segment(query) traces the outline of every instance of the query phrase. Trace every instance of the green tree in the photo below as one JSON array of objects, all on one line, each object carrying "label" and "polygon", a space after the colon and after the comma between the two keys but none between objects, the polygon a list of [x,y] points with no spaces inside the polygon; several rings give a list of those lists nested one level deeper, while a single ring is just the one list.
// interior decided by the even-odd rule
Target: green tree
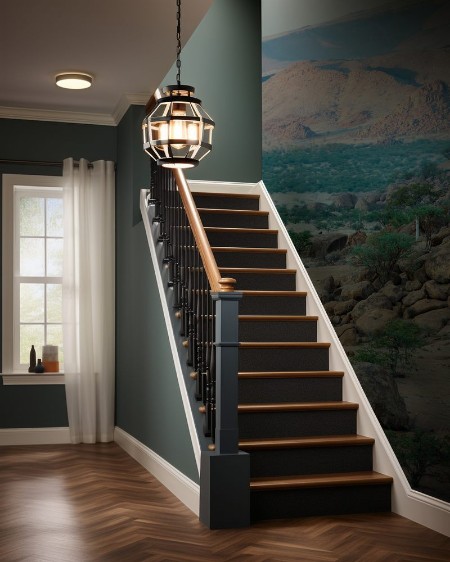
[{"label": "green tree", "polygon": [[[438,199],[442,196],[443,192],[432,183],[424,181],[419,183],[407,184],[402,185],[390,194],[387,208],[387,212],[396,210],[398,213],[397,217],[404,220],[403,224],[415,219],[416,227],[416,242],[419,238],[421,226],[426,235],[437,226],[437,216],[439,213],[436,206]],[[431,234],[429,238],[431,244]],[[427,236],[427,248],[428,246],[428,238]]]},{"label": "green tree", "polygon": [[357,361],[374,363],[386,367],[393,377],[398,377],[403,369],[411,364],[412,358],[416,349],[421,348],[423,341],[420,328],[416,324],[400,319],[396,319],[388,323],[383,331],[375,335],[369,344],[358,350],[355,356]]},{"label": "green tree", "polygon": [[312,236],[311,231],[307,230],[299,232],[289,231],[289,234],[294,245],[299,255],[303,255],[303,256],[307,255],[312,244]]},{"label": "green tree", "polygon": [[402,433],[390,431],[386,432],[388,437],[401,465],[405,470],[411,485],[414,488],[418,486],[422,478],[429,473],[431,467],[441,464],[447,463],[450,457],[450,440],[448,435],[445,437],[440,437],[432,432],[418,430],[411,433]]},{"label": "green tree", "polygon": [[367,238],[366,244],[355,246],[352,250],[352,256],[355,264],[368,268],[370,273],[374,278],[379,277],[384,284],[388,279],[390,275],[400,258],[406,256],[411,249],[414,242],[413,238],[406,234],[394,232],[381,232],[372,235]]}]

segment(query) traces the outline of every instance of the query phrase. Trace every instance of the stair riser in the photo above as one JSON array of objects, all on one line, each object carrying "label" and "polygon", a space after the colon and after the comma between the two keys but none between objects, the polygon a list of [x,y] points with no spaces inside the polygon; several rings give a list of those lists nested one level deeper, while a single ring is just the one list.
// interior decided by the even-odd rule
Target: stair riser
[{"label": "stair riser", "polygon": [[223,209],[257,210],[259,210],[259,199],[252,198],[250,199],[244,198],[222,197],[219,196],[215,197],[207,197],[199,195],[194,195],[194,200],[198,208]]},{"label": "stair riser", "polygon": [[250,457],[251,477],[286,476],[297,474],[327,474],[332,466],[333,472],[347,472],[372,471],[372,445],[359,446],[331,447],[266,450],[251,451]]},{"label": "stair riser", "polygon": [[219,267],[266,268],[277,268],[281,269],[286,268],[286,254],[280,253],[265,253],[259,252],[255,253],[251,252],[214,252],[216,262]]},{"label": "stair riser", "polygon": [[283,349],[269,348],[241,348],[239,350],[239,371],[305,371],[316,370],[325,371],[329,369],[329,362],[328,358],[329,352],[328,348],[287,348]]},{"label": "stair riser", "polygon": [[228,272],[221,272],[223,276],[233,277],[237,283],[236,285],[238,290],[280,290],[295,291],[296,287],[296,274],[266,274],[244,273],[239,273],[232,271]]},{"label": "stair riser", "polygon": [[237,214],[206,213],[200,211],[200,216],[204,226],[238,228],[255,228],[268,229],[268,215]]},{"label": "stair riser", "polygon": [[258,403],[307,402],[334,401],[342,401],[342,379],[335,377],[317,377],[313,378],[305,378],[289,379],[285,378],[269,379],[241,379],[239,382],[239,403]]},{"label": "stair riser", "polygon": [[277,233],[242,232],[229,232],[207,232],[207,236],[211,246],[224,247],[233,246],[238,247],[277,248]]},{"label": "stair riser", "polygon": [[283,296],[253,296],[245,295],[240,303],[239,314],[247,314],[288,315],[306,315],[306,297],[302,296],[291,297]]},{"label": "stair riser", "polygon": [[239,439],[253,438],[300,437],[326,435],[347,435],[356,433],[356,410],[314,410],[305,411],[250,413],[239,413]]},{"label": "stair riser", "polygon": [[287,321],[283,322],[263,321],[240,321],[239,326],[239,340],[244,342],[247,341],[268,342],[272,341],[297,342],[312,342],[317,341],[317,321]]},{"label": "stair riser", "polygon": [[284,518],[346,514],[357,513],[390,511],[391,485],[385,485],[365,486],[331,487],[275,491],[251,492],[251,521],[276,518]]}]

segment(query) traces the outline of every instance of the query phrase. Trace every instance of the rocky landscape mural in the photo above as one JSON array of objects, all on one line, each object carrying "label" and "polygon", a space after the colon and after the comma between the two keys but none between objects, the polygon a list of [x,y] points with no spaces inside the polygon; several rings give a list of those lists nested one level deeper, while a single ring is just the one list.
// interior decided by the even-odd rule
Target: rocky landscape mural
[{"label": "rocky landscape mural", "polygon": [[263,37],[262,51],[263,125],[263,178],[306,266],[332,322],[379,419],[414,489],[450,501],[450,66],[450,3],[444,0],[382,2],[369,10],[345,13],[329,22],[323,9],[324,21],[274,36]]}]

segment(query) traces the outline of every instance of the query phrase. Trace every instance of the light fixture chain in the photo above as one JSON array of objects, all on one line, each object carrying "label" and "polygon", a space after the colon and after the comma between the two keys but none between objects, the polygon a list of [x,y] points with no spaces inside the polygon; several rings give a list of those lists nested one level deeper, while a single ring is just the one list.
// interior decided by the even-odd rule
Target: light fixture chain
[{"label": "light fixture chain", "polygon": [[177,72],[176,78],[177,80],[177,84],[180,85],[181,79],[181,62],[180,58],[181,50],[181,0],[176,0],[177,10],[177,31],[176,35],[177,39],[177,62],[176,60]]}]

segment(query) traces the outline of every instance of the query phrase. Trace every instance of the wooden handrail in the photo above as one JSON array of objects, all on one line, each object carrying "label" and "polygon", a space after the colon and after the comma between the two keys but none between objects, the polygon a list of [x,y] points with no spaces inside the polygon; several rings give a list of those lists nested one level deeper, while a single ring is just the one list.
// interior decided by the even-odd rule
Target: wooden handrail
[{"label": "wooden handrail", "polygon": [[175,168],[173,172],[177,185],[192,231],[194,237],[210,284],[212,292],[231,292],[235,290],[236,279],[232,278],[222,278],[197,209],[192,195],[183,172],[180,168]]}]

